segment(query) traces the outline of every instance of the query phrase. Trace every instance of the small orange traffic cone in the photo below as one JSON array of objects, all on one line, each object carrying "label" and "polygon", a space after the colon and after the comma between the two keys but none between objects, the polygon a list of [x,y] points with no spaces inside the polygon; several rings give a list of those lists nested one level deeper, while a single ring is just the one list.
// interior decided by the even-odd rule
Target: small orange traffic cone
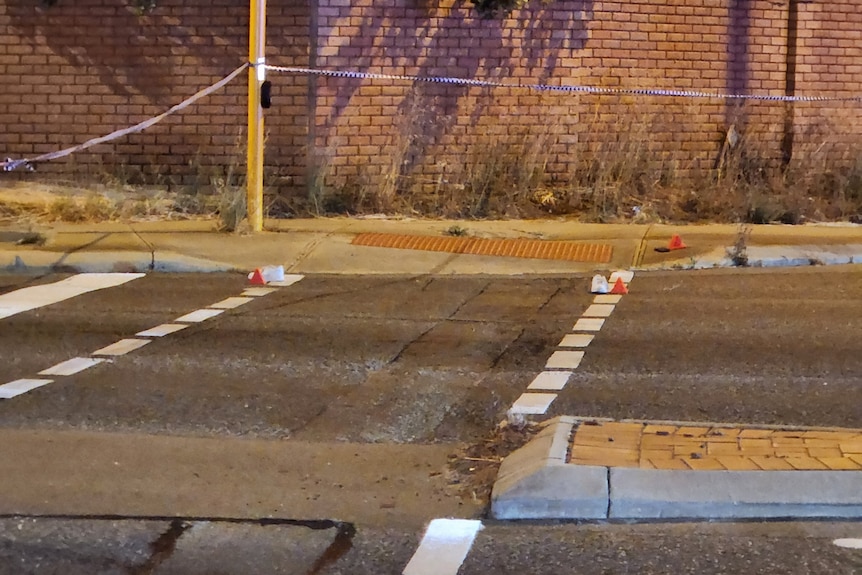
[{"label": "small orange traffic cone", "polygon": [[623,295],[628,294],[628,290],[622,278],[617,278],[617,279],[613,287],[609,293],[616,295]]},{"label": "small orange traffic cone", "polygon": [[266,282],[263,277],[261,270],[259,268],[254,270],[254,272],[249,276],[250,284],[255,285],[266,285]]},{"label": "small orange traffic cone", "polygon": [[673,234],[668,246],[668,250],[670,251],[682,249],[688,248],[684,243],[681,238],[678,234]]}]

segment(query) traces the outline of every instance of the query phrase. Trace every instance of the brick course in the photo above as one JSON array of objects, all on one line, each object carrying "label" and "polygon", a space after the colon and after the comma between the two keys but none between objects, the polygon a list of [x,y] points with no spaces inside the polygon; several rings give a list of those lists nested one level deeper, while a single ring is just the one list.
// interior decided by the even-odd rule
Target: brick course
[{"label": "brick course", "polygon": [[[279,65],[308,66],[310,38],[317,37],[316,66],[378,73],[492,79],[521,84],[581,85],[627,88],[659,87],[728,93],[785,94],[788,63],[795,58],[795,93],[844,97],[857,94],[862,52],[858,37],[862,15],[855,0],[797,3],[795,55],[788,52],[789,1],[675,0],[558,0],[550,5],[536,2],[503,21],[476,19],[467,2],[451,0],[318,0],[316,34],[310,34],[310,3],[296,0],[268,0],[268,62]],[[794,158],[824,154],[849,160],[862,120],[859,103],[794,104],[539,92],[523,88],[492,89],[391,80],[364,80],[273,74],[275,106],[266,116],[268,183],[287,195],[304,195],[308,143],[319,164],[335,187],[368,183],[379,187],[413,178],[434,187],[458,178],[475,154],[527,154],[539,146],[554,180],[565,181],[584,153],[636,140],[652,154],[687,171],[713,167],[729,125],[754,135],[767,156],[779,161],[787,117],[793,129]],[[157,114],[226,74],[244,61],[247,55],[248,1],[160,0],[154,13],[139,17],[120,0],[75,0],[46,9],[29,0],[0,0],[0,155],[23,157],[99,136]],[[44,173],[123,171],[159,172],[159,181],[184,185],[242,162],[246,85],[242,77],[219,93],[141,134],[39,168]],[[310,81],[316,88],[314,141],[309,142],[307,112]]]}]

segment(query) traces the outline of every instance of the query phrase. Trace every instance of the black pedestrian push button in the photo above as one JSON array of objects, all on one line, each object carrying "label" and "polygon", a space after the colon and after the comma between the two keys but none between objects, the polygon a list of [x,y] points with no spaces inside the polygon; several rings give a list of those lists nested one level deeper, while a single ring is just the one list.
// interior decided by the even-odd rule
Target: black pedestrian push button
[{"label": "black pedestrian push button", "polygon": [[272,83],[268,80],[261,83],[260,94],[260,104],[262,108],[267,109],[271,108],[272,102],[271,95]]}]

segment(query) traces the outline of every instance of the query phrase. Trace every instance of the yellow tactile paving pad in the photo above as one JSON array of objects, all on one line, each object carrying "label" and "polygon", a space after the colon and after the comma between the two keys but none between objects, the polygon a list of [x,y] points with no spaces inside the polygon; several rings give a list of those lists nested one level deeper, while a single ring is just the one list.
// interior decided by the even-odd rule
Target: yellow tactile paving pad
[{"label": "yellow tactile paving pad", "polygon": [[576,427],[571,444],[570,463],[581,465],[676,470],[833,470],[862,471],[862,430],[829,431],[807,430],[781,430],[738,427],[719,427],[660,425],[645,423],[597,422],[582,423]]},{"label": "yellow tactile paving pad", "polygon": [[607,263],[612,259],[613,247],[606,244],[593,244],[565,241],[552,241],[521,239],[490,239],[448,236],[431,236],[373,233],[364,233],[356,236],[352,241],[353,245],[442,252],[461,254],[528,258],[584,262]]}]

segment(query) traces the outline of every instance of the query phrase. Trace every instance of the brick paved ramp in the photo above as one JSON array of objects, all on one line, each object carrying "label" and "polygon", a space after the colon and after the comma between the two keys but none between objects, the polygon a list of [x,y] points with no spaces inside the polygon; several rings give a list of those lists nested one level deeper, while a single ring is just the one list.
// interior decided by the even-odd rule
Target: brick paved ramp
[{"label": "brick paved ramp", "polygon": [[560,417],[548,422],[535,439],[503,461],[492,494],[492,514],[499,519],[646,519],[667,518],[709,519],[825,517],[862,518],[862,429],[775,428],[721,424],[686,424],[640,421],[593,421],[570,417]]},{"label": "brick paved ramp", "polygon": [[593,263],[607,263],[611,261],[613,247],[606,244],[594,244],[566,241],[554,241],[519,239],[490,239],[450,236],[430,236],[375,233],[364,233],[356,236],[352,242],[353,245],[442,252],[458,254],[528,258]]},{"label": "brick paved ramp", "polygon": [[862,430],[787,430],[750,427],[665,425],[640,422],[585,422],[574,428],[569,460],[572,464],[671,470],[721,470],[740,471],[809,470],[862,471]]}]

